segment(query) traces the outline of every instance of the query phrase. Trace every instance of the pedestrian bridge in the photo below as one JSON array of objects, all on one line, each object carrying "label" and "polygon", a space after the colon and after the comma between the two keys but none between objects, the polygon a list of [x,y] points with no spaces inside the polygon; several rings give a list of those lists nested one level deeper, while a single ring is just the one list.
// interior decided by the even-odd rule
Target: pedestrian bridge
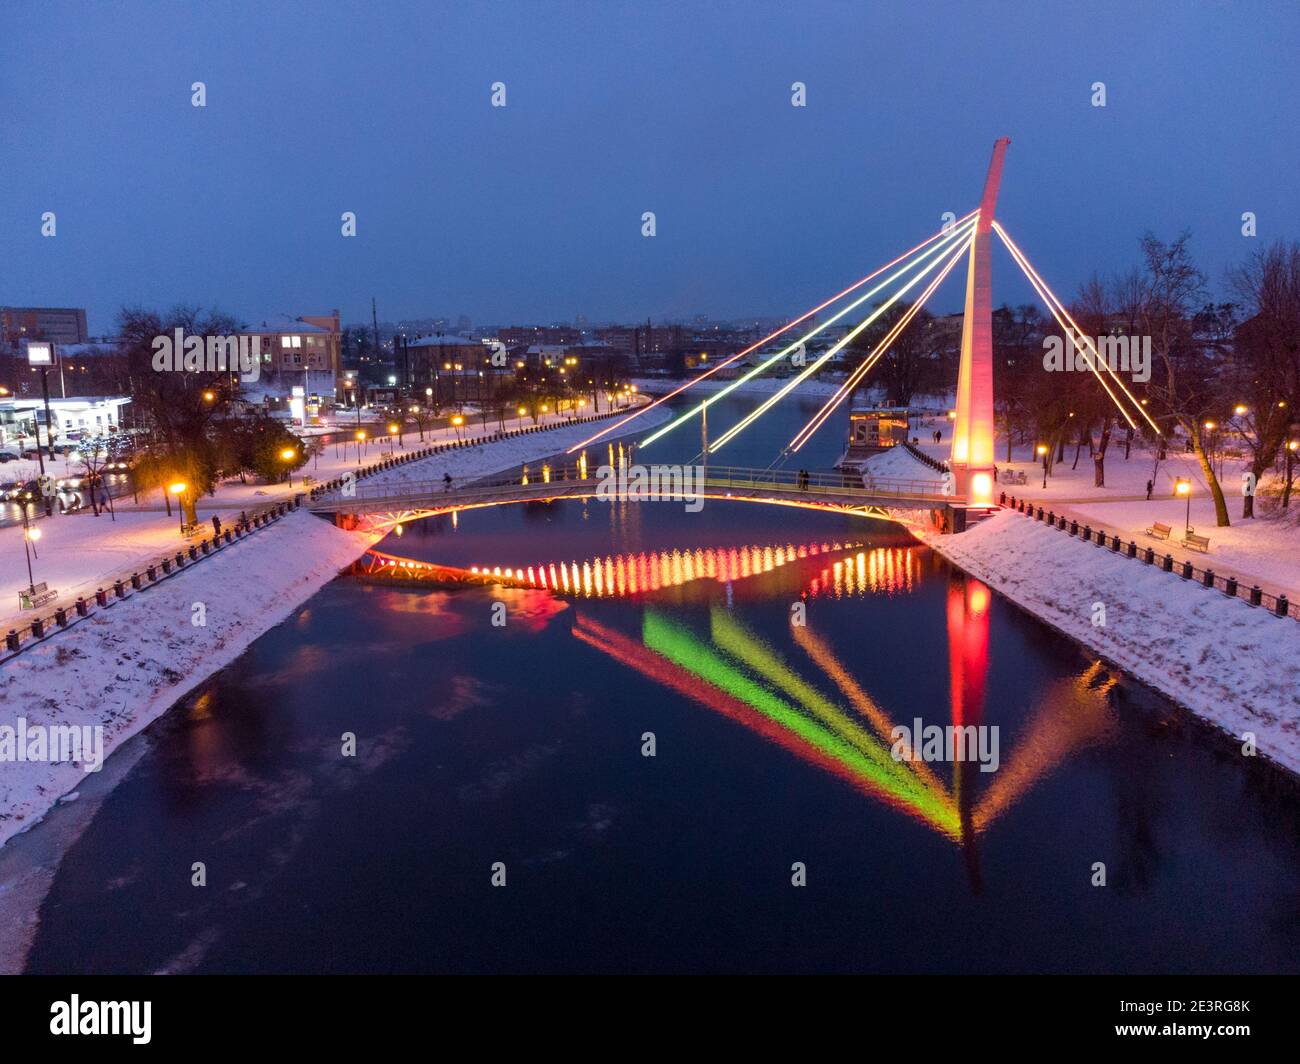
[{"label": "pedestrian bridge", "polygon": [[[625,467],[617,471],[603,466],[594,476],[582,462],[575,465],[526,468],[512,476],[467,482],[441,480],[397,482],[355,486],[349,495],[339,489],[308,504],[314,512],[334,515],[340,526],[384,530],[416,519],[489,506],[599,497],[611,501],[663,501],[693,509],[704,499],[803,507],[895,520],[897,510],[945,510],[955,501],[941,480],[864,478],[855,474],[817,473],[734,467]],[[679,477],[661,476],[648,484],[632,474],[637,468],[678,470]]]}]

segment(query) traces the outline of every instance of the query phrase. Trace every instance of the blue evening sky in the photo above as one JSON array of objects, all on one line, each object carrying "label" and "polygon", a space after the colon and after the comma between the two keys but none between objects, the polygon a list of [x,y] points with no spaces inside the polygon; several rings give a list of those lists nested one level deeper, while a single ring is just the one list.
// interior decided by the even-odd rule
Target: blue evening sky
[{"label": "blue evening sky", "polygon": [[[92,334],[107,332],[122,303],[215,305],[244,318],[342,310],[345,320],[368,319],[371,294],[383,319],[463,314],[484,323],[744,316],[802,310],[938,228],[941,214],[975,206],[995,137],[1012,137],[998,215],[1058,291],[1068,298],[1088,274],[1129,268],[1144,228],[1166,237],[1190,227],[1198,261],[1217,284],[1227,266],[1267,240],[1300,238],[1296,209],[1300,167],[1300,7],[1293,3],[654,2],[304,3],[5,2],[0,12],[0,304],[86,306]],[[1026,302],[1032,295],[1000,253],[994,301]],[[954,276],[937,298],[936,310],[957,309],[961,280]],[[1257,212],[1259,239],[1240,235],[1242,212]],[[358,237],[340,236],[341,212],[357,212]],[[207,108],[191,107],[191,82],[207,83]],[[792,82],[807,83],[807,108],[790,106]],[[641,212],[656,212],[658,236],[641,237]],[[490,107],[490,85],[505,82],[508,106]],[[43,211],[56,212],[58,236],[40,236]],[[1092,82],[1105,81],[1108,106],[1091,107]]]}]

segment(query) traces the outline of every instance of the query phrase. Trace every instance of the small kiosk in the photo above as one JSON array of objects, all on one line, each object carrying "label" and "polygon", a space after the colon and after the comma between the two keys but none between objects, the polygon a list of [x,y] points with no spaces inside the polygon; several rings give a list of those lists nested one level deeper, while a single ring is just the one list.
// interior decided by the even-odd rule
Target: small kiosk
[{"label": "small kiosk", "polygon": [[859,470],[863,461],[873,455],[889,449],[906,440],[910,424],[909,409],[896,407],[860,407],[851,409],[849,419],[849,436],[846,450],[836,468]]}]

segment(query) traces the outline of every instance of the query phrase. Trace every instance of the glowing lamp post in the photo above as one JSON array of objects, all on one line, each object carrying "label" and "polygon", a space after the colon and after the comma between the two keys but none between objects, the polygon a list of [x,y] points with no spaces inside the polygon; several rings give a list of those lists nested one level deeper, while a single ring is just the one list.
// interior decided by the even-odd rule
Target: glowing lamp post
[{"label": "glowing lamp post", "polygon": [[464,418],[460,415],[456,415],[451,418],[451,424],[455,427],[457,438],[461,439],[461,428],[464,423]]},{"label": "glowing lamp post", "polygon": [[176,497],[178,509],[180,512],[180,528],[182,536],[184,535],[185,525],[185,515],[183,501],[183,496],[187,489],[187,483],[180,481],[171,483],[168,487],[168,492],[172,495]]},{"label": "glowing lamp post", "polygon": [[390,456],[393,452],[393,437],[399,433],[400,429],[400,425],[394,422],[389,424],[388,428],[390,448]]},{"label": "glowing lamp post", "polygon": [[365,431],[358,429],[355,434],[355,438],[357,442],[358,466],[361,464],[361,449],[367,435]]},{"label": "glowing lamp post", "polygon": [[1042,486],[1045,491],[1047,486],[1048,464],[1048,460],[1049,448],[1044,444],[1037,444],[1036,451],[1041,461],[1043,474],[1043,482]]},{"label": "glowing lamp post", "polygon": [[[287,447],[280,452],[280,458],[287,463],[292,463],[296,456],[296,449]],[[292,469],[290,468],[288,472],[288,485],[292,488]]]},{"label": "glowing lamp post", "polygon": [[1189,479],[1179,477],[1175,484],[1175,491],[1176,495],[1185,496],[1187,500],[1185,522],[1185,535],[1191,534],[1190,517],[1191,483]]}]

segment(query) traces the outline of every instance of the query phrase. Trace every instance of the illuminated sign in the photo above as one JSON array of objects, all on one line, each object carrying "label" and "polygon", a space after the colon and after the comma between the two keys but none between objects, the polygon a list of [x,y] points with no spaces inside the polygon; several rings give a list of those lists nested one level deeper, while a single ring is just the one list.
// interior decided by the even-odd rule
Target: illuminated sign
[{"label": "illuminated sign", "polygon": [[52,343],[41,341],[27,341],[27,353],[29,365],[34,366],[52,366],[54,362],[54,347]]}]

